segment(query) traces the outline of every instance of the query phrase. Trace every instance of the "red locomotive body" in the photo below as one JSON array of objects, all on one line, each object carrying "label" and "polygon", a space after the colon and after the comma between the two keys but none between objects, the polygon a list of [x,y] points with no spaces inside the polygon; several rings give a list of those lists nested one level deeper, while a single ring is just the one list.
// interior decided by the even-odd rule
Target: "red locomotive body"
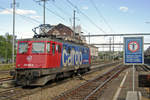
[{"label": "red locomotive body", "polygon": [[73,43],[61,40],[50,38],[35,38],[31,39],[26,39],[18,41],[17,55],[16,58],[16,67],[15,72],[13,75],[16,81],[16,84],[25,86],[28,85],[32,86],[35,85],[42,85],[46,84],[49,80],[58,79],[58,78],[67,77],[72,75],[76,73],[79,73],[87,71],[90,69],[90,53],[89,49],[85,44],[81,44]]},{"label": "red locomotive body", "polygon": [[[16,68],[53,68],[60,67],[61,55],[61,50],[59,50],[59,51],[55,49],[57,45],[61,48],[62,47],[62,43],[57,42],[53,41],[19,41],[18,44],[17,56],[16,61]],[[51,44],[53,45],[50,45]]]}]

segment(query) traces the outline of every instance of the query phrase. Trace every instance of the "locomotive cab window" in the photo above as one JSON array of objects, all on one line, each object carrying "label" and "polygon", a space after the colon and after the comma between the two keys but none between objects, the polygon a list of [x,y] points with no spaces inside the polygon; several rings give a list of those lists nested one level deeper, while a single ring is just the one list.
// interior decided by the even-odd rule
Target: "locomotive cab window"
[{"label": "locomotive cab window", "polygon": [[52,53],[55,54],[55,45],[56,44],[52,43]]},{"label": "locomotive cab window", "polygon": [[32,53],[44,53],[45,45],[45,43],[43,42],[35,42],[33,43],[32,44]]},{"label": "locomotive cab window", "polygon": [[47,43],[47,45],[46,49],[47,53],[50,53],[50,43]]},{"label": "locomotive cab window", "polygon": [[28,49],[28,43],[24,42],[25,43],[19,43],[19,52],[20,54],[27,53]]}]

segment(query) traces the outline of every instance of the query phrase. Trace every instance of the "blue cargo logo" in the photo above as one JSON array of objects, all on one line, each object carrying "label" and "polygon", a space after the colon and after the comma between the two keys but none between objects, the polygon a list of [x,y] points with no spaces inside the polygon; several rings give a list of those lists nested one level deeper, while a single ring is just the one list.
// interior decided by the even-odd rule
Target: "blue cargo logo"
[{"label": "blue cargo logo", "polygon": [[81,65],[82,63],[82,52],[80,51],[74,51],[76,50],[72,49],[69,54],[66,50],[67,49],[63,49],[62,60],[63,67],[64,66],[77,65]]}]

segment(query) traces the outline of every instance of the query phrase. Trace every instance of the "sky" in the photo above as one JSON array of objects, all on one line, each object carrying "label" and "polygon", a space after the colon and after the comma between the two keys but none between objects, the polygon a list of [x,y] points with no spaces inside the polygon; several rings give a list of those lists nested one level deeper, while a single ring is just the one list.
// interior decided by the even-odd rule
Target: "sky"
[{"label": "sky", "polygon": [[[86,34],[107,34],[111,33],[118,34],[123,33],[121,34],[132,33],[150,33],[150,14],[149,12],[150,8],[149,3],[150,5],[150,0],[48,0],[46,4],[46,23],[48,24],[55,25],[61,23],[66,24],[64,25],[70,26],[72,25],[73,17],[73,10],[76,10],[76,25],[81,25],[83,33]],[[16,26],[15,35],[16,35],[18,39],[23,38],[31,38],[34,34],[32,31],[33,28],[43,23],[43,13],[42,2],[35,2],[40,0],[16,0],[17,4],[16,5]],[[0,0],[0,35],[3,35],[8,32],[8,33],[12,34],[12,1],[14,0]],[[100,38],[94,37],[96,38],[91,38],[90,42],[93,43],[109,43],[110,39],[110,37],[98,37]],[[115,37],[115,42],[121,42],[123,41],[123,37]],[[149,37],[150,39],[150,36],[145,36],[144,38],[145,42],[150,42]],[[145,46],[145,50],[147,47],[149,46]]]}]

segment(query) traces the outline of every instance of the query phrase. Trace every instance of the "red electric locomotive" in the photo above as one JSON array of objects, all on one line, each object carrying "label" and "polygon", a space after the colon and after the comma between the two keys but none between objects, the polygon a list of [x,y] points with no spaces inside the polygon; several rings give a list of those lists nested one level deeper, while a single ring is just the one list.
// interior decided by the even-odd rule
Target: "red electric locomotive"
[{"label": "red electric locomotive", "polygon": [[40,86],[45,84],[50,80],[57,79],[63,77],[67,77],[72,75],[76,73],[79,73],[87,71],[90,69],[90,62],[91,64],[90,57],[90,51],[87,45],[82,43],[78,43],[66,41],[50,37],[40,37],[42,38],[23,39],[18,41],[17,55],[16,58],[16,66],[15,73],[11,74],[14,76],[15,81],[17,85],[28,86]]}]

